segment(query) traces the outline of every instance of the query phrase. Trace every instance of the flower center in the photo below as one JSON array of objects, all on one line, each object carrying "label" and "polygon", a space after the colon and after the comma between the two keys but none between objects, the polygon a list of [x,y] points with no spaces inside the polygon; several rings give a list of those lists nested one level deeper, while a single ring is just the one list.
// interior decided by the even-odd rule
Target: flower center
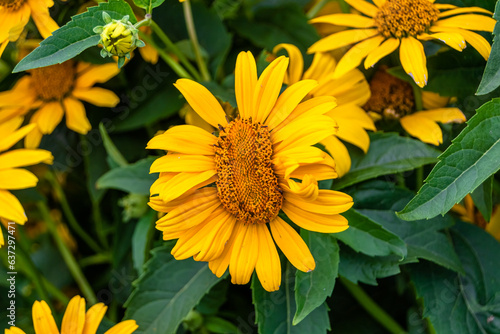
[{"label": "flower center", "polygon": [[60,100],[64,98],[68,93],[72,91],[75,79],[75,65],[73,61],[67,61],[63,63],[35,69],[31,70],[31,85],[37,94],[39,98],[45,101]]},{"label": "flower center", "polygon": [[386,66],[382,66],[375,74],[370,82],[371,97],[363,108],[368,111],[379,113],[386,119],[399,119],[404,116],[412,113],[415,104],[412,86],[407,82],[397,78],[391,75],[386,72]]},{"label": "flower center", "polygon": [[218,195],[224,207],[239,220],[248,223],[267,223],[278,214],[282,205],[283,197],[278,184],[278,179],[273,170],[272,157],[273,151],[269,131],[266,127],[248,120],[238,118],[230,123],[226,128],[221,130],[215,149],[215,161],[218,178],[216,182]]},{"label": "flower center", "polygon": [[12,11],[16,11],[17,10],[24,4],[25,0],[0,0],[0,6]]},{"label": "flower center", "polygon": [[392,37],[399,38],[418,35],[424,32],[438,19],[439,11],[429,0],[387,0],[384,5],[380,8],[375,17],[375,23],[380,34],[387,38]]}]

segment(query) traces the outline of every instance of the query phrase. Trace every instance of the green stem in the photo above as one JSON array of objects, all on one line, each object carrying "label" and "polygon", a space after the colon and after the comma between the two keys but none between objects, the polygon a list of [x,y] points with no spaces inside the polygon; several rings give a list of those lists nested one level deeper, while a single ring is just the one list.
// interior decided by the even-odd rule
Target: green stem
[{"label": "green stem", "polygon": [[200,71],[201,71],[202,79],[205,81],[210,81],[211,79],[207,66],[201,54],[200,46],[197,37],[195,28],[191,9],[190,0],[185,0],[183,3],[184,15],[188,32],[195,54],[197,63]]},{"label": "green stem", "polygon": [[141,32],[140,33],[140,37],[148,44],[154,47],[163,60],[168,64],[177,75],[181,77],[186,78],[193,80],[193,77],[164,50],[158,47],[154,42],[152,38]]},{"label": "green stem", "polygon": [[412,84],[413,92],[415,103],[415,111],[418,111],[423,110],[422,91],[422,89],[412,81]]},{"label": "green stem", "polygon": [[148,15],[144,19],[136,23],[134,26],[137,29],[142,26],[149,26],[151,23],[151,17],[152,16]]},{"label": "green stem", "polygon": [[424,168],[425,167],[421,166],[416,169],[416,189],[417,191],[421,188],[423,184],[424,174]]},{"label": "green stem", "polygon": [[53,171],[49,170],[46,174],[46,178],[49,182],[53,188],[59,200],[62,209],[67,219],[67,221],[71,228],[77,233],[79,237],[83,239],[86,243],[94,252],[99,253],[102,251],[101,247],[96,243],[92,237],[88,234],[84,230],[77,221],[72,211],[65,194]]},{"label": "green stem", "polygon": [[[192,77],[194,77],[196,81],[201,81],[201,77],[196,69],[189,61],[186,57],[157,24],[157,23],[151,20],[151,27],[153,31],[160,39],[165,45],[167,49],[174,53],[187,70],[191,73]],[[155,47],[159,52],[160,49],[161,48]]]},{"label": "green stem", "polygon": [[93,265],[107,263],[111,263],[111,257],[109,254],[105,253],[106,254],[98,254],[84,258],[79,261],[79,263],[82,268],[85,267]]},{"label": "green stem", "polygon": [[364,291],[361,287],[351,282],[343,277],[339,277],[340,281],[344,286],[364,309],[379,323],[391,333],[396,334],[400,334],[407,332],[388,314],[372,299]]},{"label": "green stem", "polygon": [[54,239],[58,249],[69,270],[87,301],[92,305],[97,304],[97,299],[91,287],[77,263],[73,255],[57,231],[57,225],[51,217],[50,214],[49,209],[46,203],[41,201],[42,202],[37,202],[37,206],[48,228]]},{"label": "green stem", "polygon": [[331,0],[319,0],[315,5],[310,8],[306,15],[308,19],[311,19],[315,17],[318,13],[324,6],[326,3],[330,1]]}]

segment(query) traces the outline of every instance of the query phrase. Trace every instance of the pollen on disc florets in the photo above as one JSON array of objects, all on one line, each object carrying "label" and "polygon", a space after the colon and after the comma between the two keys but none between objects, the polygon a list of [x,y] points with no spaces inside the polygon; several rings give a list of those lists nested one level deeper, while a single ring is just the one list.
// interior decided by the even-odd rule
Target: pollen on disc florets
[{"label": "pollen on disc florets", "polygon": [[229,123],[226,129],[222,128],[215,146],[215,161],[218,178],[216,182],[218,195],[224,207],[239,220],[245,223],[267,223],[278,214],[283,202],[283,196],[278,183],[278,179],[274,172],[272,161],[273,149],[268,128],[258,123],[254,123],[250,120],[238,118]]},{"label": "pollen on disc florets", "polygon": [[415,103],[412,86],[407,82],[393,76],[386,72],[387,66],[382,66],[375,74],[370,82],[371,97],[363,108],[368,111],[379,113],[384,119],[390,120],[399,119],[413,112]]},{"label": "pollen on disc florets", "polygon": [[31,78],[31,86],[41,100],[46,101],[61,100],[69,94],[73,90],[76,74],[75,63],[71,60],[70,60],[63,63],[34,69],[30,70]]},{"label": "pollen on disc florets", "polygon": [[392,37],[399,38],[418,35],[427,31],[434,21],[438,20],[439,11],[429,0],[387,0],[384,5],[380,8],[375,17],[375,23],[380,34],[387,38]]},{"label": "pollen on disc florets", "polygon": [[25,0],[0,0],[0,7],[3,7],[7,9],[8,10],[15,11],[17,10],[24,4]]}]

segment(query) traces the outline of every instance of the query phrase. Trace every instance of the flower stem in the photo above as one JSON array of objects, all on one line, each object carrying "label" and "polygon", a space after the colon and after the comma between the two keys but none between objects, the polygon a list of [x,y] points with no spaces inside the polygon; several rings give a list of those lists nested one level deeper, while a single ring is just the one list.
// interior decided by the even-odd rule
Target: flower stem
[{"label": "flower stem", "polygon": [[[183,65],[197,81],[201,81],[201,77],[196,69],[189,61],[186,57],[157,24],[157,23],[151,20],[151,27],[153,31],[160,39],[165,45],[167,49],[174,53],[178,58]],[[153,42],[152,44],[157,50],[160,54],[160,48],[156,46]],[[150,37],[149,40],[153,40]]]},{"label": "flower stem", "polygon": [[190,2],[190,0],[185,0],[183,3],[184,15],[188,32],[196,58],[201,75],[204,81],[210,81],[211,79],[207,66],[201,54],[200,46],[198,41],[194,24]]},{"label": "flower stem", "polygon": [[415,103],[415,111],[418,111],[423,110],[422,91],[422,89],[412,81],[411,84],[412,84],[413,92]]},{"label": "flower stem", "polygon": [[422,187],[424,178],[424,166],[421,166],[416,169],[416,189],[417,191]]},{"label": "flower stem", "polygon": [[314,18],[318,13],[324,6],[326,3],[330,1],[331,0],[320,0],[310,8],[306,15],[307,18],[310,19]]},{"label": "flower stem", "polygon": [[391,333],[396,334],[402,334],[406,332],[398,323],[377,304],[363,290],[360,286],[353,283],[343,277],[339,277],[340,281],[344,286],[364,309],[378,322]]},{"label": "flower stem", "polygon": [[66,196],[56,176],[53,171],[49,170],[46,174],[46,178],[49,182],[53,188],[59,200],[62,209],[67,219],[68,223],[71,227],[87,244],[94,252],[99,253],[102,251],[101,247],[96,243],[92,237],[88,234],[84,230],[77,221],[70,207]]},{"label": "flower stem", "polygon": [[71,274],[88,302],[92,305],[97,303],[97,299],[91,287],[77,263],[73,255],[59,234],[56,224],[50,215],[49,209],[46,203],[41,201],[37,202],[37,206],[47,226],[50,233],[54,239],[57,247]]}]

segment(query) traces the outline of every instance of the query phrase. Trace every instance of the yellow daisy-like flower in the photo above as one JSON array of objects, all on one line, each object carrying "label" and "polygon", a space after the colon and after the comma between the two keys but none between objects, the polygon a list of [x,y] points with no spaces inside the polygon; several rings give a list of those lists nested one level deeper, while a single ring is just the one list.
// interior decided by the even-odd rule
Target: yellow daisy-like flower
[{"label": "yellow daisy-like flower", "polygon": [[459,214],[461,220],[474,224],[484,229],[488,232],[500,242],[500,205],[496,205],[493,209],[493,211],[489,222],[487,222],[481,213],[476,208],[472,198],[470,194],[467,194],[463,200],[463,204],[455,204],[451,210]]},{"label": "yellow daisy-like flower", "polygon": [[404,130],[413,136],[426,143],[437,145],[443,143],[442,131],[437,123],[463,123],[466,119],[463,113],[457,108],[444,108],[447,104],[450,98],[442,97],[436,93],[422,91],[423,107],[427,110],[415,111],[415,101],[413,91],[411,84],[395,77],[386,72],[386,67],[381,67],[375,74],[370,82],[370,86],[372,94],[370,99],[364,107],[375,120],[385,119],[391,121],[399,121]]},{"label": "yellow daisy-like flower", "polygon": [[370,88],[363,74],[357,69],[353,69],[338,78],[333,76],[337,63],[333,56],[328,53],[316,53],[310,67],[304,72],[304,63],[301,52],[296,46],[289,44],[278,44],[273,51],[275,55],[281,48],[286,50],[290,58],[290,65],[285,78],[285,84],[291,85],[301,80],[313,79],[318,81],[318,86],[310,91],[306,98],[325,96],[332,96],[336,98],[338,106],[326,113],[337,122],[339,128],[337,133],[320,141],[325,147],[335,160],[337,171],[340,177],[346,174],[350,170],[351,162],[348,150],[339,138],[360,148],[366,153],[369,147],[370,141],[366,130],[376,131],[373,121],[361,107],[370,99]]},{"label": "yellow daisy-like flower", "polygon": [[327,153],[312,145],[335,133],[336,125],[332,118],[326,115],[335,105],[334,97],[322,97],[301,101],[318,83],[314,80],[304,80],[291,85],[280,96],[280,92],[288,63],[288,57],[278,57],[257,78],[256,61],[250,52],[241,52],[237,58],[235,74],[235,91],[239,114],[235,119],[228,118],[218,101],[205,87],[191,80],[179,79],[175,84],[195,111],[208,123],[220,129],[217,136],[195,126],[185,125],[176,126],[153,138],[148,144],[147,148],[167,150],[169,154],[156,160],[151,167],[151,172],[160,172],[160,177],[151,187],[150,207],[167,214],[156,222],[156,227],[163,232],[164,240],[179,239],[171,252],[177,260],[193,257],[198,261],[208,261],[210,269],[220,278],[228,268],[234,284],[246,284],[255,270],[264,288],[269,291],[278,290],[281,282],[281,266],[275,242],[296,269],[307,272],[315,269],[315,262],[307,246],[296,231],[278,215],[281,210],[297,225],[308,230],[326,233],[340,232],[348,228],[348,221],[340,214],[353,206],[352,198],[344,193],[318,189],[317,181],[337,177],[333,160]]},{"label": "yellow daisy-like flower", "polygon": [[59,28],[57,24],[50,16],[48,8],[53,6],[55,3],[51,0],[0,0],[0,57],[8,43],[17,40],[31,17],[35,23],[41,35],[46,39],[55,30]]},{"label": "yellow daisy-like flower", "polygon": [[[70,301],[64,314],[61,326],[61,331],[59,331],[51,311],[49,307],[45,301],[37,301],[33,304],[32,313],[35,334],[95,334],[105,314],[107,307],[103,303],[99,303],[93,306],[86,311],[85,303],[85,299],[79,296],[75,296]],[[126,320],[115,325],[104,333],[107,334],[131,334],[139,327],[134,320]],[[5,329],[5,334],[25,334],[25,332],[16,326],[9,329]]]},{"label": "yellow daisy-like flower", "polygon": [[[35,125],[30,125],[19,128],[23,121],[22,117],[17,117],[5,122],[0,123],[0,132],[3,136],[0,140],[0,155],[0,218],[20,224],[24,224],[27,220],[24,210],[20,202],[9,190],[14,190],[30,188],[36,186],[38,179],[34,174],[27,170],[19,168],[36,164],[43,162],[51,164],[53,160],[52,154],[48,151],[40,149],[18,149],[6,151],[29,133],[34,130]],[[3,234],[0,231],[0,247],[4,244]]]},{"label": "yellow daisy-like flower", "polygon": [[450,4],[435,4],[433,0],[374,0],[374,5],[364,0],[345,0],[353,7],[365,15],[351,14],[332,14],[312,19],[310,23],[326,23],[355,28],[330,35],[313,44],[307,52],[312,53],[330,51],[354,43],[358,43],[347,52],[339,62],[334,74],[336,79],[359,65],[365,59],[364,64],[365,68],[371,67],[382,58],[399,48],[399,57],[404,70],[412,77],[416,84],[422,87],[427,84],[428,76],[425,53],[421,41],[432,40],[438,40],[461,52],[468,42],[487,60],[492,46],[483,37],[469,30],[493,32],[496,21],[489,16],[469,13],[478,13],[491,15],[490,11],[477,7],[460,8]]},{"label": "yellow daisy-like flower", "polygon": [[116,75],[119,71],[115,63],[110,63],[102,65],[94,65],[70,60],[63,63],[31,70],[29,75],[22,77],[10,91],[0,93],[0,122],[13,117],[26,115],[29,111],[34,110],[29,123],[37,124],[36,129],[27,135],[25,141],[25,147],[38,147],[43,134],[50,134],[65,116],[67,128],[84,135],[92,128],[87,118],[84,104],[80,101],[85,101],[100,107],[114,107],[119,101],[118,96],[110,90],[92,86],[97,83],[103,83]]}]

